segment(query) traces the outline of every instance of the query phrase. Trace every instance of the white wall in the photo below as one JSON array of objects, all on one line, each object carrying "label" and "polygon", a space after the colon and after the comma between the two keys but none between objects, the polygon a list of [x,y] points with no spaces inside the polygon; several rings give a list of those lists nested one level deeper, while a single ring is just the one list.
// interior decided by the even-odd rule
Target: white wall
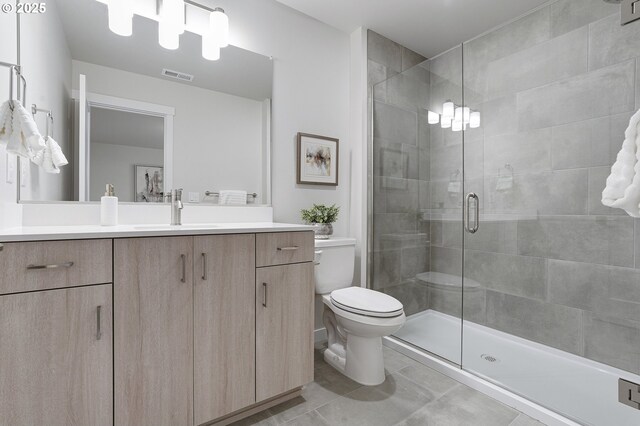
[{"label": "white wall", "polygon": [[[71,57],[62,25],[55,2],[47,2],[47,11],[43,14],[21,14],[21,64],[28,83],[27,98],[27,107],[34,103],[40,108],[52,110],[55,122],[53,138],[57,141],[66,155],[70,155],[71,144],[69,138],[68,124],[71,89]],[[21,200],[69,200],[72,192],[72,168],[68,166],[61,167],[61,174],[55,175],[46,173],[36,165],[23,160],[22,164],[29,164],[27,175],[21,191]],[[45,136],[46,114],[38,113],[35,119],[41,133]]]},{"label": "white wall", "polygon": [[[272,111],[272,201],[276,221],[301,223],[300,210],[314,203],[340,204],[342,211],[335,228],[336,235],[347,235],[349,228],[349,156],[352,146],[349,136],[349,35],[271,0],[206,0],[209,6],[224,8],[230,19],[230,43],[258,53],[274,57],[274,79]],[[297,132],[305,132],[340,138],[339,187],[296,185],[295,150],[295,140]]]},{"label": "white wall", "polygon": [[[0,44],[0,61],[4,62],[13,63],[17,62],[16,35],[16,20],[14,14],[0,13],[0,40],[3,40]],[[7,154],[4,146],[0,144],[0,202],[15,202],[16,198],[16,185],[6,183],[7,172]],[[6,101],[9,96],[9,87],[8,83],[9,73],[9,68],[0,67],[0,102]]]},{"label": "white wall", "polygon": [[164,151],[160,149],[147,148],[106,143],[98,143],[91,140],[90,189],[90,200],[99,200],[105,194],[105,184],[110,183],[115,186],[116,195],[122,202],[135,202],[135,165],[163,165]]},{"label": "white wall", "polygon": [[262,128],[262,102],[142,75],[73,60],[73,86],[77,89],[79,74],[86,74],[88,92],[119,97],[174,107],[173,188],[184,188],[185,194],[192,191],[201,193],[201,199],[206,190],[240,189],[261,194],[263,176],[261,158]]}]

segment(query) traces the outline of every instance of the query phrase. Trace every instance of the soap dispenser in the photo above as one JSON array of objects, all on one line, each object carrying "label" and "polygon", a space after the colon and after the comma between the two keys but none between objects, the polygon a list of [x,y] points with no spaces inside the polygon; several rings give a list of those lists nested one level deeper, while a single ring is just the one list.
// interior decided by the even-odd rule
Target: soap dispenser
[{"label": "soap dispenser", "polygon": [[114,186],[111,184],[106,184],[106,190],[105,194],[101,199],[101,226],[112,226],[117,225],[118,221],[118,199],[115,195]]}]

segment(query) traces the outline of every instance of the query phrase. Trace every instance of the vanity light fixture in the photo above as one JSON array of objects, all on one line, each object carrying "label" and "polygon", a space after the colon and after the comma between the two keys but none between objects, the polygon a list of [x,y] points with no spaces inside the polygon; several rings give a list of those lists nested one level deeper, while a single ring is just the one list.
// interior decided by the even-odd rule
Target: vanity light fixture
[{"label": "vanity light fixture", "polygon": [[[480,127],[481,115],[479,111],[474,111],[466,106],[458,106],[453,102],[449,100],[443,103],[441,121],[441,128],[445,129],[450,128],[455,132],[466,130],[467,126],[474,129]],[[428,124],[437,124],[437,121],[431,122],[431,116],[429,115]]]},{"label": "vanity light fixture", "polygon": [[220,49],[229,46],[229,19],[222,8],[211,8],[192,0],[96,0],[108,6],[109,27],[112,32],[122,36],[131,36],[133,15],[137,15],[158,21],[158,39],[161,46],[167,49],[174,50],[178,48],[180,35],[187,31],[200,35],[202,39],[202,54],[205,59],[216,60],[220,58]]}]

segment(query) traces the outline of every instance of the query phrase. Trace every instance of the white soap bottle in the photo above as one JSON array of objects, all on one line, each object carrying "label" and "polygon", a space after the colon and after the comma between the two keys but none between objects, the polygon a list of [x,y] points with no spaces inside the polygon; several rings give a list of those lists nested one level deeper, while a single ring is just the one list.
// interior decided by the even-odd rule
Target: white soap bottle
[{"label": "white soap bottle", "polygon": [[106,190],[105,194],[101,199],[101,226],[112,226],[117,225],[118,221],[118,199],[115,195],[114,186],[111,184],[106,184]]}]

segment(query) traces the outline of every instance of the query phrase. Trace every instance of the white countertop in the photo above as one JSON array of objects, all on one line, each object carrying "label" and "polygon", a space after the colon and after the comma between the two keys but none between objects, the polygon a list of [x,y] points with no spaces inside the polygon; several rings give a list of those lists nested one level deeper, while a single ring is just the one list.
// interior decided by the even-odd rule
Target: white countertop
[{"label": "white countertop", "polygon": [[271,232],[302,231],[308,231],[314,228],[305,225],[265,222],[255,223],[221,223],[185,224],[178,226],[174,226],[159,224],[143,224],[108,226],[92,225],[70,226],[30,226],[0,229],[0,243],[5,242],[38,241],[53,240],[88,239],[113,238],[150,237],[194,235],[203,235]]}]

